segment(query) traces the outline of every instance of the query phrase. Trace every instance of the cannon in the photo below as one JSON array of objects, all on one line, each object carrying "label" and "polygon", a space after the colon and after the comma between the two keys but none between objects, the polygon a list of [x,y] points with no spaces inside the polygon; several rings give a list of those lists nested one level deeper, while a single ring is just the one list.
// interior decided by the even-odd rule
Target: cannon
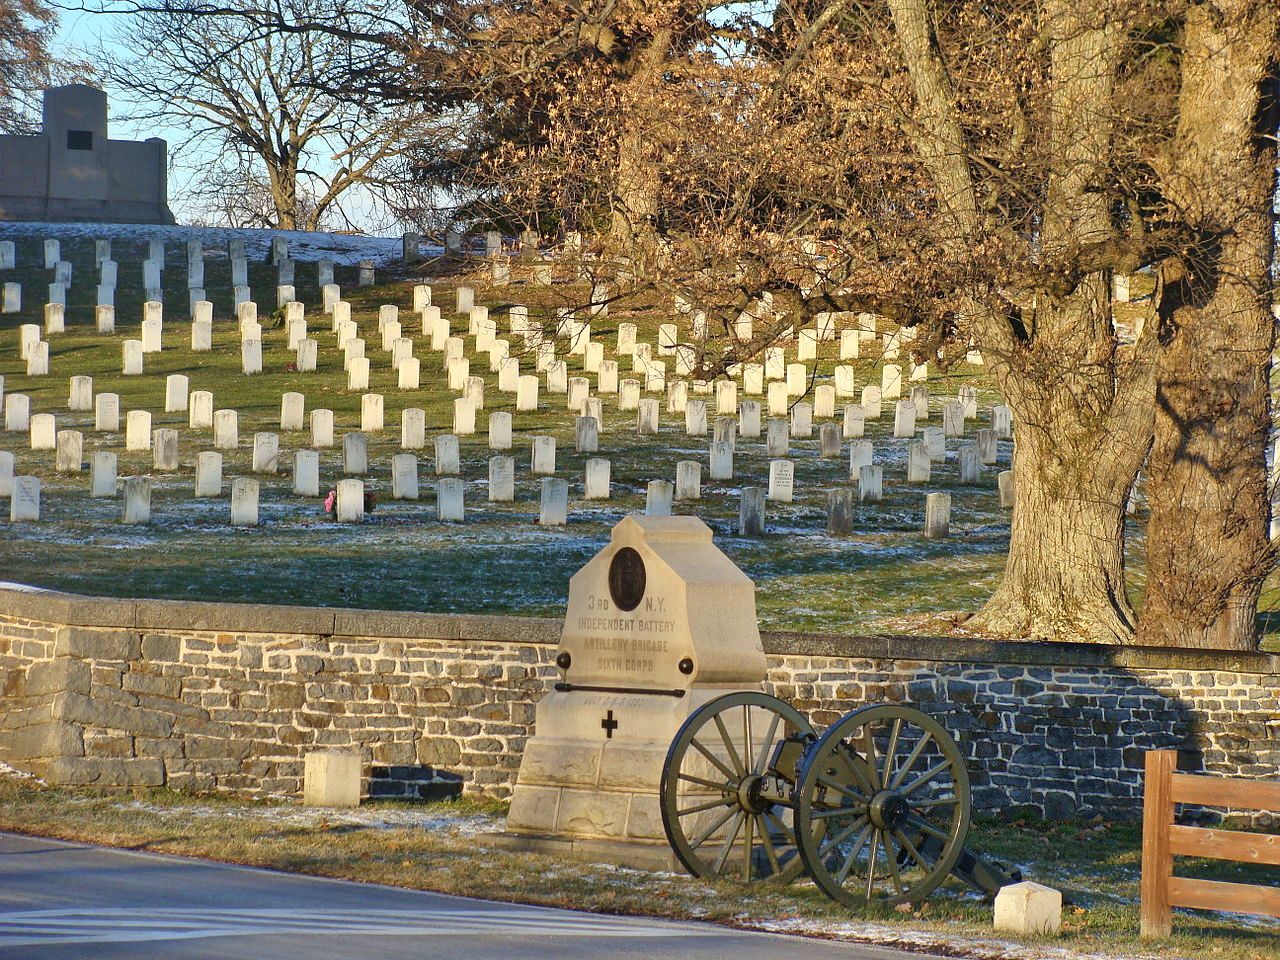
[{"label": "cannon", "polygon": [[726,694],[706,703],[685,721],[668,749],[661,777],[660,800],[664,830],[678,860],[695,876],[712,879],[736,877],[746,881],[788,883],[805,870],[828,897],[852,906],[873,902],[895,904],[920,902],[952,874],[987,896],[1022,878],[1017,871],[976,854],[965,846],[972,812],[967,766],[956,742],[936,719],[906,705],[890,703],[863,706],[846,714],[819,735],[797,708],[765,693],[747,691]]}]

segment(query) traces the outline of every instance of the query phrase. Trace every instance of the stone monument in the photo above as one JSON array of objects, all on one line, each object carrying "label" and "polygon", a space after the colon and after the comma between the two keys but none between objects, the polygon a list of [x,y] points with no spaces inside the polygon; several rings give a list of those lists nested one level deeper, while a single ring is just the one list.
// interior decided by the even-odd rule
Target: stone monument
[{"label": "stone monument", "polygon": [[659,805],[660,776],[668,748],[686,718],[707,701],[732,690],[759,689],[767,670],[756,619],[754,585],[712,542],[712,531],[696,517],[630,515],[614,527],[610,543],[571,578],[566,617],[556,662],[561,678],[537,706],[535,734],[526,746],[502,842],[511,847],[646,868],[677,869],[664,834]]},{"label": "stone monument", "polygon": [[109,222],[172,224],[176,221],[167,204],[167,145],[163,139],[150,138],[142,142],[109,139],[107,97],[102,90],[81,83],[50,88],[44,92],[42,129],[38,135],[0,135],[0,220],[92,221]]}]

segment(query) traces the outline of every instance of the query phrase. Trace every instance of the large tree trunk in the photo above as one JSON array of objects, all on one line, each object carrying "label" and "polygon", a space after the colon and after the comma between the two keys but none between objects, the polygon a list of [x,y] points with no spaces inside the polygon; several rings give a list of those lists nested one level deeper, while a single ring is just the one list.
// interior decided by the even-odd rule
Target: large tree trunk
[{"label": "large tree trunk", "polygon": [[644,120],[655,115],[650,102],[661,95],[661,71],[673,41],[673,30],[666,28],[658,30],[644,47],[632,54],[631,73],[623,93],[626,124],[619,142],[611,224],[611,239],[626,255],[640,259],[656,233],[659,204],[660,179],[657,164],[652,155],[653,124]]},{"label": "large tree trunk", "polygon": [[1083,333],[1110,316],[1106,275],[1092,275],[1066,300],[1037,308],[1029,322],[1063,332],[1060,340],[1045,339],[993,364],[993,371],[1015,414],[1014,506],[1007,563],[999,588],[968,626],[995,636],[1108,643],[1128,643],[1133,633],[1135,617],[1125,587],[1124,526],[1127,498],[1149,443],[1151,424],[1151,371],[1144,355],[1087,357],[1093,341]]},{"label": "large tree trunk", "polygon": [[[1105,182],[1113,145],[1112,113],[1119,30],[1104,0],[1048,0],[1041,10],[1052,73],[1051,154],[1036,261],[1026,265],[1027,288],[1013,306],[1001,292],[976,290],[970,333],[976,338],[1015,415],[1015,505],[1008,559],[1000,586],[970,626],[1000,636],[1126,643],[1132,636],[1134,615],[1125,591],[1123,530],[1126,499],[1150,439],[1151,379],[1145,348],[1127,357],[1117,353],[1110,306],[1109,274],[1101,269],[1082,274],[1064,291],[1052,278],[1077,276],[1080,250],[1107,244],[1116,232]],[[991,239],[986,217],[980,212],[958,106],[935,39],[927,0],[888,0],[895,31],[915,92],[916,149],[936,188],[943,241],[959,247],[956,256]]]},{"label": "large tree trunk", "polygon": [[283,160],[277,163],[268,163],[269,186],[276,213],[276,229],[294,230],[298,228],[297,169],[296,161]]},{"label": "large tree trunk", "polygon": [[1268,271],[1274,255],[1272,206],[1275,185],[1276,77],[1275,54],[1279,17],[1273,0],[1226,0],[1195,6],[1188,12],[1183,53],[1179,127],[1162,176],[1165,192],[1199,234],[1203,248],[1164,265],[1154,443],[1149,464],[1148,584],[1137,638],[1142,644],[1246,650],[1255,648],[1257,600],[1272,559],[1267,536],[1269,507],[1264,453],[1268,431],[1268,374],[1274,338]]}]

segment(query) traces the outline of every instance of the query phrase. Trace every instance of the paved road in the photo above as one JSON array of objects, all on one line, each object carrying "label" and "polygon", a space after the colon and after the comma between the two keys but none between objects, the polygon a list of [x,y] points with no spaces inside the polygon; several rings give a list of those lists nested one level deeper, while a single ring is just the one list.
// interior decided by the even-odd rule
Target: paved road
[{"label": "paved road", "polygon": [[104,958],[165,958],[273,960],[408,960],[570,958],[730,958],[734,960],[920,960],[919,956],[878,948],[734,931],[714,926],[605,916],[491,902],[315,878],[0,833],[0,958],[4,960]]}]

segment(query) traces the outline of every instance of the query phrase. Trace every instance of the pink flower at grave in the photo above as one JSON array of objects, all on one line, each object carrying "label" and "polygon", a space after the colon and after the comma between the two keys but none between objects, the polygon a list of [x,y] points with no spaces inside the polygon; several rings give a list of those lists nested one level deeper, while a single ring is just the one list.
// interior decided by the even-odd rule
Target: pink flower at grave
[{"label": "pink flower at grave", "polygon": [[336,490],[330,490],[324,504],[324,509],[326,513],[333,513],[336,503]]}]

